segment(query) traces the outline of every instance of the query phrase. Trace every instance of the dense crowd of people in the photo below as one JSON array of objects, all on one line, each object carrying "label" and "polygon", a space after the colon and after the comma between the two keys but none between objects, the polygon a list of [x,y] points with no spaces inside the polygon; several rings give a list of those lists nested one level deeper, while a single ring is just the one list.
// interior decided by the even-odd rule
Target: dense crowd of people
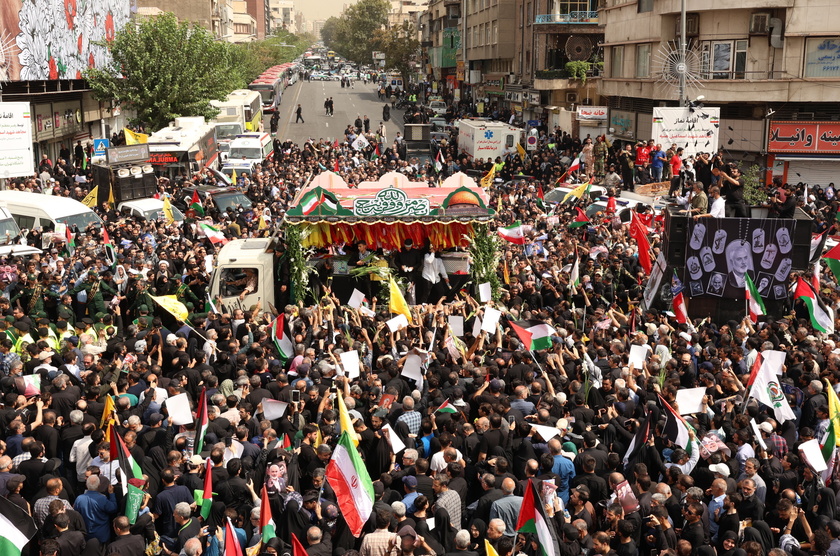
[{"label": "dense crowd of people", "polygon": [[[833,428],[826,389],[840,389],[838,337],[815,331],[801,302],[763,321],[698,319],[680,324],[663,307],[640,309],[648,276],[639,263],[637,242],[614,214],[603,213],[584,226],[570,228],[577,203],[552,207],[541,202],[576,157],[585,159],[580,174],[628,188],[647,167],[634,156],[628,169],[622,148],[544,128],[537,150],[525,160],[513,151],[503,160],[475,160],[458,151],[457,138],[441,141],[443,170],[401,157],[401,141],[372,126],[348,125],[344,143],[313,140],[301,145],[277,139],[273,158],[235,184],[254,204],[221,211],[205,200],[205,216],[231,239],[284,233],[282,219],[297,191],[320,171],[337,171],[350,185],[373,180],[392,170],[433,186],[455,171],[487,172],[495,164],[497,178],[488,190],[502,226],[518,221],[528,228],[526,245],[503,244],[496,306],[506,314],[493,333],[472,333],[487,306],[424,270],[406,278],[438,285],[428,303],[413,306],[412,325],[393,334],[384,324],[392,315],[372,298],[369,313],[338,300],[325,277],[315,298],[294,305],[288,289],[289,261],[281,241],[276,252],[277,306],[290,326],[295,354],[283,360],[272,341],[275,316],[257,307],[218,313],[208,298],[209,271],[219,247],[193,222],[141,221],[105,204],[97,208],[117,254],[111,263],[100,228],[74,229],[75,247],[46,230],[24,230],[16,240],[44,248],[44,254],[1,260],[0,338],[0,494],[33,516],[39,531],[30,551],[63,556],[227,554],[223,526],[230,518],[242,549],[253,554],[292,554],[292,533],[310,556],[444,554],[451,556],[570,555],[691,555],[840,554],[839,465],[816,474],[797,448]],[[374,507],[362,535],[353,537],[325,472],[339,435],[338,395],[346,405],[373,488]],[[783,421],[748,394],[748,376],[758,356],[768,349],[787,353],[781,385],[796,417]],[[10,187],[83,200],[90,187],[79,160],[43,160],[38,175]],[[126,515],[126,490],[111,447],[121,440],[141,471],[142,504],[134,515]],[[196,425],[175,425],[165,400],[186,393],[195,412],[203,395],[209,421],[201,452],[197,452]],[[537,533],[517,531],[522,504],[534,484],[554,543],[542,546]],[[705,387],[701,410],[685,416],[691,429],[687,436],[676,435],[666,417],[681,390]],[[833,188],[814,187],[798,205],[815,217],[819,231],[830,227],[836,208]],[[159,180],[159,195],[188,210],[187,185],[220,184],[218,174],[203,173],[191,179]],[[538,321],[551,327],[550,343],[532,352],[507,321]],[[713,193],[725,162],[706,175],[699,170],[674,192]],[[172,294],[190,310],[189,321],[176,321],[150,298]],[[351,350],[361,353],[361,375],[345,379],[339,354]],[[380,253],[393,262],[409,255],[425,266],[428,246],[408,246],[398,253]],[[410,353],[424,357],[422,381],[401,373]],[[269,503],[277,535],[264,543],[259,518]],[[265,398],[290,404],[282,417],[265,418]],[[661,221],[651,218],[649,236],[654,256],[661,248]],[[209,513],[199,502],[209,472],[214,490]],[[839,297],[825,276],[824,302],[836,311]],[[456,338],[448,317],[462,316],[464,333]],[[350,145],[365,131],[371,145],[358,151]],[[797,188],[781,187],[783,202],[797,198]],[[641,366],[629,359],[639,346],[647,353]],[[580,280],[575,284],[569,270],[579,256]]]}]

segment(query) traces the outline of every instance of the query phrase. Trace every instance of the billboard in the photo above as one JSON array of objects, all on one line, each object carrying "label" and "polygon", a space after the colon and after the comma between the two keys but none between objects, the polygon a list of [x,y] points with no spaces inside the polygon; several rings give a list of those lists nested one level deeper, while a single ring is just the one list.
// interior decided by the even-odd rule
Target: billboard
[{"label": "billboard", "polygon": [[28,102],[2,102],[0,106],[0,178],[33,176],[34,172],[34,158],[32,148],[32,123],[31,108]]},{"label": "billboard", "polygon": [[128,21],[130,13],[130,0],[3,0],[0,4],[0,37],[10,38],[0,43],[0,81],[16,81],[70,79],[81,79],[84,70],[94,67],[102,68],[110,65],[110,56],[107,47],[96,43],[112,40]]},{"label": "billboard", "polygon": [[808,251],[793,249],[797,223],[810,227],[811,222],[788,219],[705,218],[696,220],[688,219],[688,244],[686,248],[686,256],[684,281],[687,294],[692,297],[707,295],[724,298],[744,299],[744,275],[749,274],[763,299],[784,299],[788,297],[787,280],[791,270],[804,268],[807,263]]},{"label": "billboard", "polygon": [[840,122],[828,121],[774,121],[769,124],[768,141],[768,153],[795,153],[836,154],[840,153]]},{"label": "billboard", "polygon": [[716,152],[719,147],[720,108],[653,107],[652,136],[656,144],[660,144],[666,149],[674,144],[685,149],[684,156],[695,155],[699,152]]}]

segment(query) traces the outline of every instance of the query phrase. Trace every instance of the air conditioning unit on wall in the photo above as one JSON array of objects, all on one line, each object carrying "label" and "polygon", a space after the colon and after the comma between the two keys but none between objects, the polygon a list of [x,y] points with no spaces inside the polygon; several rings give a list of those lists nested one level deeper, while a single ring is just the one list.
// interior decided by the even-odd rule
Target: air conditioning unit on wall
[{"label": "air conditioning unit on wall", "polygon": [[769,25],[771,14],[767,13],[755,13],[751,15],[750,20],[749,33],[753,35],[766,35],[769,31]]},{"label": "air conditioning unit on wall", "polygon": [[569,92],[570,93],[566,93],[566,102],[569,103],[575,103],[578,101],[578,97],[577,93]]}]

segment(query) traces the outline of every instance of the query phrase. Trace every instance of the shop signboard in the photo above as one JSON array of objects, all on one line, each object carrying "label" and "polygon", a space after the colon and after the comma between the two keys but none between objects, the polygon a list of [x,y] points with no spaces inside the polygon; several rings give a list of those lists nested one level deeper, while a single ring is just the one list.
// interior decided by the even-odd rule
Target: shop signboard
[{"label": "shop signboard", "polygon": [[785,153],[840,154],[840,122],[824,121],[774,121],[769,124],[768,141],[768,153]]}]

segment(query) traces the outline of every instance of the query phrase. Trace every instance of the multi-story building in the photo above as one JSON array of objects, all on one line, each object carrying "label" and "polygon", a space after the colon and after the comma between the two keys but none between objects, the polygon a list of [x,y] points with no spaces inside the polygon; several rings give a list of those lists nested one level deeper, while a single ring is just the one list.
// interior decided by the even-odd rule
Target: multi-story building
[{"label": "multi-story building", "polygon": [[168,2],[164,0],[136,0],[137,8],[137,13],[146,17],[152,17],[160,13],[169,12],[173,13],[179,21],[186,21],[198,24],[213,33],[215,37],[225,40],[231,40],[234,35],[233,22],[234,11],[233,6],[233,0],[185,0],[177,2]]},{"label": "multi-story building", "polygon": [[258,33],[258,22],[248,10],[247,0],[233,0],[233,23],[234,31],[233,35],[229,40],[232,42],[249,42],[257,39]]},{"label": "multi-story building", "polygon": [[436,93],[443,89],[450,91],[454,95],[457,90],[459,95],[458,82],[465,81],[464,66],[461,48],[461,29],[459,25],[459,20],[461,12],[461,0],[430,0],[426,10],[420,17],[419,27],[420,31],[421,50],[424,54],[425,74],[429,76],[432,86],[432,91]]},{"label": "multi-story building", "polygon": [[426,11],[428,4],[428,0],[390,0],[391,8],[388,14],[388,27],[397,27],[403,25],[403,23],[408,22],[417,27],[418,19],[421,14]]},{"label": "multi-story building", "polygon": [[465,85],[463,95],[486,106],[499,105],[504,98],[506,84],[510,82],[515,54],[514,35],[509,32],[511,23],[515,20],[515,0],[463,0],[461,11],[462,52],[465,71]]},{"label": "multi-story building", "polygon": [[321,31],[325,22],[325,20],[316,20],[312,22],[312,33],[319,39],[320,39]]},{"label": "multi-story building", "polygon": [[262,40],[271,34],[271,12],[269,0],[245,0],[247,7],[247,13],[253,17],[256,23],[256,40]]},{"label": "multi-story building", "polygon": [[[840,32],[836,4],[829,0],[744,0],[735,4],[721,0],[687,0],[687,99],[693,100],[702,95],[705,106],[720,106],[720,146],[727,154],[758,163],[760,167],[769,168],[768,174],[789,181],[825,185],[836,180],[840,167],[840,105],[836,101],[840,84]],[[650,137],[653,107],[678,105],[680,0],[609,0],[599,13],[605,25],[605,67],[598,91],[608,99],[610,128],[616,138],[633,141]]]},{"label": "multi-story building", "polygon": [[306,19],[302,12],[299,11],[294,15],[297,32],[303,33],[309,31],[309,24]]},{"label": "multi-story building", "polygon": [[513,31],[515,55],[513,72],[516,78],[506,86],[507,107],[521,115],[522,120],[544,119],[551,128],[558,124],[562,129],[578,134],[580,124],[591,124],[591,120],[578,121],[576,107],[598,105],[597,84],[602,59],[600,45],[604,37],[603,25],[599,18],[596,0],[516,0],[516,17]]},{"label": "multi-story building", "polygon": [[232,4],[232,0],[213,0],[212,7],[212,26],[211,30],[216,37],[228,39],[232,38],[234,34],[234,13]]},{"label": "multi-story building", "polygon": [[297,27],[296,25],[294,0],[269,0],[271,24],[271,29],[282,29],[295,34]]}]

